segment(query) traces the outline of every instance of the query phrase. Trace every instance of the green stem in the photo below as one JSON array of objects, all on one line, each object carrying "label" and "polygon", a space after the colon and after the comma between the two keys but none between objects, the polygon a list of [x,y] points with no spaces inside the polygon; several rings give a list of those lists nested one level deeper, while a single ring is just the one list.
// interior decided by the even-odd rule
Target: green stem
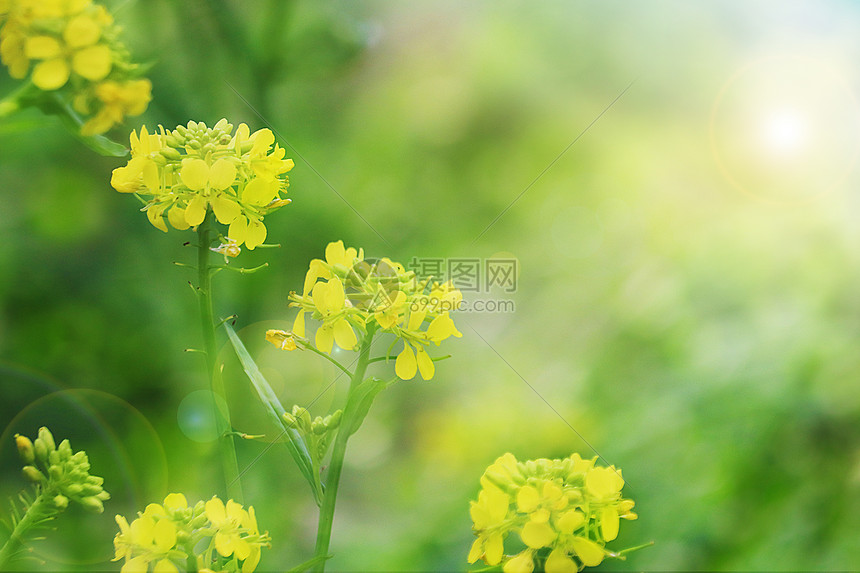
[{"label": "green stem", "polygon": [[362,381],[369,363],[370,346],[376,329],[370,327],[361,344],[357,366],[351,378],[347,401],[342,421],[334,442],[331,461],[326,477],[325,491],[319,517],[315,554],[315,559],[320,559],[312,570],[318,573],[324,572],[329,548],[338,488],[344,461],[347,443],[351,433],[346,430],[352,426],[352,419],[357,405],[354,399],[354,390]]},{"label": "green stem", "polygon": [[[228,433],[232,428],[224,383],[217,361],[217,351],[212,300],[211,269],[209,262],[210,254],[212,212],[207,212],[205,219],[198,227],[198,294],[207,373],[210,381],[210,389],[216,397],[214,414],[221,443],[220,450],[227,488],[228,497],[242,504],[242,493],[235,447],[232,435]],[[222,398],[225,406],[224,412],[219,412],[217,397]],[[223,424],[219,423],[223,414]]]},{"label": "green stem", "polygon": [[33,84],[27,80],[24,84],[1,99],[0,100],[0,119],[5,118],[12,115],[24,106],[23,100],[29,96]]},{"label": "green stem", "polygon": [[24,545],[25,536],[28,530],[32,528],[38,522],[46,519],[46,516],[52,514],[52,501],[43,491],[38,496],[31,506],[30,505],[22,518],[15,526],[9,538],[0,550],[0,570],[6,570],[8,565],[12,560],[21,550]]},{"label": "green stem", "polygon": [[333,364],[347,375],[352,376],[351,372],[339,362],[332,357],[328,354],[317,349],[313,344],[309,343],[300,342],[302,348],[309,350],[315,353],[324,358]]}]

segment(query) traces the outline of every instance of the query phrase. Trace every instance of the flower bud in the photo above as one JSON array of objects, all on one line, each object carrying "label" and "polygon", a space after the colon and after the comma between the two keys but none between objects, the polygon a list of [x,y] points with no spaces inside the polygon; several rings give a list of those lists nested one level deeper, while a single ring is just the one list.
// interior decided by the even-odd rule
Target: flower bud
[{"label": "flower bud", "polygon": [[327,425],[329,429],[336,429],[340,424],[342,418],[343,412],[342,410],[337,410],[331,414]]},{"label": "flower bud", "polygon": [[313,433],[317,435],[322,435],[328,430],[322,418],[318,416],[313,421],[311,428]]},{"label": "flower bud", "polygon": [[43,440],[37,438],[34,443],[34,450],[35,458],[44,464],[48,463],[47,462],[48,454],[47,448]]},{"label": "flower bud", "polygon": [[48,463],[51,465],[57,465],[61,464],[62,460],[61,461],[60,453],[55,449],[53,450],[49,450],[48,455]]},{"label": "flower bud", "polygon": [[64,489],[65,493],[73,497],[80,496],[83,492],[83,486],[78,483],[72,483],[67,485]]},{"label": "flower bud", "polygon": [[97,495],[94,496],[103,501],[107,501],[111,498],[110,494],[106,491],[102,490],[96,494]]},{"label": "flower bud", "polygon": [[284,419],[288,427],[292,428],[296,428],[297,426],[297,421],[295,417],[289,413],[284,412],[283,416],[283,420]]},{"label": "flower bud", "polygon": [[61,460],[63,461],[71,459],[73,453],[68,439],[64,439],[60,444],[58,448],[59,455]]},{"label": "flower bud", "polygon": [[83,483],[85,484],[80,484],[82,489],[81,491],[81,495],[86,496],[96,495],[103,491],[102,487],[93,484]]},{"label": "flower bud", "polygon": [[35,460],[35,456],[34,447],[32,441],[28,438],[16,433],[15,437],[17,449],[22,460],[27,464],[32,464]]},{"label": "flower bud", "polygon": [[104,481],[104,477],[96,476],[91,475],[87,477],[87,483],[95,485],[103,485]]},{"label": "flower bud", "polygon": [[48,472],[51,479],[55,481],[61,481],[64,475],[64,471],[62,467],[58,465],[52,465],[48,468]]},{"label": "flower bud", "polygon": [[61,495],[57,495],[53,498],[53,502],[56,508],[62,510],[66,509],[69,503],[69,499],[65,496],[60,494]]},{"label": "flower bud", "polygon": [[38,433],[38,437],[44,442],[48,452],[55,451],[56,447],[53,436],[47,428],[43,426],[39,429]]},{"label": "flower bud", "polygon": [[43,473],[34,466],[30,465],[22,467],[22,472],[25,478],[32,482],[37,483],[45,480],[46,479]]},{"label": "flower bud", "polygon": [[96,513],[102,513],[104,510],[103,501],[97,497],[93,496],[88,496],[90,497],[85,497],[79,500],[79,503],[87,510]]}]

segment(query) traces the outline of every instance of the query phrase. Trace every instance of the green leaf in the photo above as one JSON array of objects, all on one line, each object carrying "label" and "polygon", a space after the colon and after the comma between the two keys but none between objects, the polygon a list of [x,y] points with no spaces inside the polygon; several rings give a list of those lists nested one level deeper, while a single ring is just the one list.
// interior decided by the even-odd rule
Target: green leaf
[{"label": "green leaf", "polygon": [[350,436],[356,432],[360,427],[367,415],[375,397],[379,392],[390,385],[393,381],[383,381],[377,378],[370,378],[359,384],[353,391],[350,397],[344,416],[343,428]]},{"label": "green leaf", "polygon": [[245,372],[272,419],[284,430],[284,434],[289,438],[285,443],[290,453],[303,475],[311,486],[317,503],[321,502],[323,492],[315,479],[312,461],[300,433],[286,425],[283,415],[286,411],[278,399],[272,388],[261,373],[257,365],[232,327],[225,322],[224,327]]},{"label": "green leaf", "polygon": [[286,573],[303,573],[309,570],[319,563],[329,559],[334,555],[324,555],[315,557],[307,561],[288,570]]},{"label": "green leaf", "polygon": [[80,115],[72,108],[70,104],[59,96],[54,97],[47,101],[40,100],[35,103],[44,113],[57,115],[71,133],[75,137],[85,145],[100,155],[111,157],[126,157],[129,153],[129,149],[124,145],[116,142],[102,135],[82,136],[80,130],[84,122]]}]

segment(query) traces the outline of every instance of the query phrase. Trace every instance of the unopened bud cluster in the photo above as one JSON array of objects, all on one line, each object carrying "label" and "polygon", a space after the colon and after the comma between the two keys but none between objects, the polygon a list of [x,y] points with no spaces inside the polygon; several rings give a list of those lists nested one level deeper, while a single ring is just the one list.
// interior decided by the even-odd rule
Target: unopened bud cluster
[{"label": "unopened bud cluster", "polygon": [[65,439],[57,446],[52,433],[45,427],[41,427],[34,442],[27,437],[16,433],[15,440],[21,458],[26,464],[22,470],[24,477],[41,487],[43,495],[49,498],[57,510],[64,510],[72,500],[90,511],[101,513],[104,509],[103,502],[111,498],[109,493],[102,488],[103,478],[89,474],[90,465],[85,451],[73,452],[69,440]]},{"label": "unopened bud cluster", "polygon": [[229,499],[226,504],[218,497],[190,506],[182,493],[170,493],[161,504],[151,503],[129,524],[125,517],[117,514],[116,519],[120,531],[114,538],[115,556],[114,561],[125,559],[121,572],[153,571],[162,573],[186,570],[189,559],[196,560],[198,571],[240,572],[247,573],[254,571],[260,561],[261,549],[269,546],[269,534],[259,532],[254,509],[251,505],[246,510],[241,504]]},{"label": "unopened bud cluster", "polygon": [[[634,520],[637,516],[632,510],[634,502],[621,496],[624,481],[619,470],[614,467],[597,467],[596,458],[584,461],[577,453],[565,459],[542,459],[520,462],[509,452],[495,461],[483,474],[478,500],[471,502],[470,511],[477,537],[467,558],[470,564],[481,558],[490,566],[503,565],[504,573],[531,573],[536,567],[550,573],[576,572],[587,566],[597,566],[606,557],[625,558],[622,554],[605,549],[606,543],[618,537],[619,519]],[[505,553],[505,544],[514,534],[525,548],[514,556]]]},{"label": "unopened bud cluster", "polygon": [[295,429],[301,433],[310,451],[320,460],[325,457],[337,429],[340,425],[343,414],[342,410],[337,410],[331,414],[324,417],[318,416],[312,419],[308,409],[294,404],[291,413],[284,413],[283,417],[288,427]]}]

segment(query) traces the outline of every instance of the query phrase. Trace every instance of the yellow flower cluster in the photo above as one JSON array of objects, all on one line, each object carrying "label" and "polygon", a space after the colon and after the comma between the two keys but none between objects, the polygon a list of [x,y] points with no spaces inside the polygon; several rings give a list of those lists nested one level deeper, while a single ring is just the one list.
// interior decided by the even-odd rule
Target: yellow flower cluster
[{"label": "yellow flower cluster", "polygon": [[[577,572],[587,566],[597,566],[606,557],[624,558],[621,554],[608,551],[604,545],[618,536],[619,519],[634,520],[637,516],[632,510],[634,502],[620,496],[624,482],[617,468],[595,466],[596,457],[585,461],[577,453],[563,460],[542,459],[520,462],[508,452],[495,461],[483,474],[478,500],[471,502],[470,511],[477,537],[468,556],[469,564],[481,559],[493,567],[503,562],[504,573],[530,573],[537,567],[549,573]],[[504,545],[509,533],[516,533],[525,548],[514,556],[505,555]]]},{"label": "yellow flower cluster", "polygon": [[[224,571],[249,573],[255,570],[260,560],[262,546],[269,546],[268,533],[259,533],[254,508],[249,506],[247,510],[231,499],[225,504],[217,497],[190,507],[182,493],[168,494],[162,504],[149,504],[130,525],[121,514],[115,517],[121,531],[114,538],[115,561],[126,559],[120,573],[148,572],[151,564],[155,573],[168,573],[186,570],[189,558],[196,559],[198,571]],[[209,539],[202,551],[198,547]]]},{"label": "yellow flower cluster", "polygon": [[365,260],[363,249],[345,248],[343,240],[327,244],[324,260],[314,258],[306,275],[302,294],[290,293],[291,306],[300,308],[291,332],[269,331],[266,338],[281,349],[296,349],[296,338],[305,338],[305,314],[310,313],[312,318],[322,322],[315,334],[314,342],[319,351],[330,353],[335,343],[341,348],[352,351],[357,344],[355,329],[366,331],[371,327],[392,333],[403,340],[403,348],[395,361],[395,370],[398,377],[405,380],[411,379],[419,372],[424,380],[431,380],[436,369],[425,348],[431,343],[437,345],[451,336],[462,337],[448,313],[459,308],[463,295],[449,282],[442,284],[428,280],[418,281],[412,271],[406,271],[402,264],[384,258],[374,262]]},{"label": "yellow flower cluster", "polygon": [[7,66],[12,77],[23,80],[30,73],[32,84],[47,93],[62,89],[77,112],[90,116],[81,129],[83,136],[103,133],[128,116],[141,115],[151,99],[151,84],[149,80],[136,77],[136,66],[132,64],[127,50],[118,39],[119,29],[105,8],[88,0],[0,0],[0,60]]},{"label": "yellow flower cluster", "polygon": [[150,222],[157,228],[167,233],[165,219],[176,229],[182,230],[202,224],[210,208],[220,223],[229,225],[226,255],[235,256],[242,243],[251,250],[263,243],[267,234],[263,216],[291,201],[282,197],[290,183],[286,174],[295,165],[291,159],[285,159],[285,150],[276,144],[273,133],[268,129],[261,129],[252,134],[246,124],[240,124],[233,136],[233,126],[223,119],[212,128],[192,121],[169,132],[160,125],[158,131],[150,134],[144,125],[139,135],[133,130],[130,139],[132,156],[128,164],[113,171],[111,184],[118,192],[133,193],[148,199],[145,209]]}]

